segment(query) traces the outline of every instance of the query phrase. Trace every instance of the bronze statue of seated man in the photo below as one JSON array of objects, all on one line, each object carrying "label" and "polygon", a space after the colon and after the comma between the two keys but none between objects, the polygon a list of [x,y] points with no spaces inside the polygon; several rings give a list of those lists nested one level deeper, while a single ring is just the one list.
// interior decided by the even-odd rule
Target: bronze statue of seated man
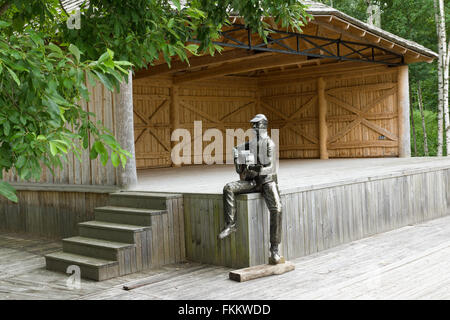
[{"label": "bronze statue of seated man", "polygon": [[268,122],[266,116],[262,114],[258,114],[250,121],[256,137],[247,143],[240,145],[233,149],[234,161],[237,173],[240,175],[240,180],[229,183],[223,188],[223,195],[224,211],[226,226],[224,230],[220,233],[219,238],[224,239],[232,233],[236,231],[236,208],[235,197],[240,194],[257,192],[261,193],[270,212],[270,254],[269,263],[274,264],[280,263],[282,259],[279,252],[279,245],[281,241],[281,230],[282,208],[279,191],[277,183],[277,176],[275,144],[267,134]]}]

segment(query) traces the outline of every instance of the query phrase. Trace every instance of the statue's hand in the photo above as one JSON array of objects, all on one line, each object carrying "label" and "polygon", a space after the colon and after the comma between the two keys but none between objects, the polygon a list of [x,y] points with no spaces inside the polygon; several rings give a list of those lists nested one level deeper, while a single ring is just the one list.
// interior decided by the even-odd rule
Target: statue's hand
[{"label": "statue's hand", "polygon": [[239,175],[240,174],[246,169],[246,166],[241,164],[235,164],[236,171]]}]

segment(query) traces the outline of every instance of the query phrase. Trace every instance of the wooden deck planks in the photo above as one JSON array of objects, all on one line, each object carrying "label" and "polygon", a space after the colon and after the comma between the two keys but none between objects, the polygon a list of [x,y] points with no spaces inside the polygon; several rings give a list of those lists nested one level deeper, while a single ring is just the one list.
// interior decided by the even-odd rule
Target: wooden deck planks
[{"label": "wooden deck planks", "polygon": [[[450,299],[450,281],[447,276],[447,271],[450,266],[450,217],[444,217],[418,225],[406,227],[344,245],[309,256],[292,260],[297,269],[284,275],[265,278],[239,284],[228,279],[229,268],[192,264],[184,264],[168,266],[163,269],[147,271],[101,282],[82,280],[80,290],[71,290],[66,287],[67,275],[48,271],[43,268],[45,263],[41,253],[58,250],[60,244],[48,240],[28,238],[22,236],[0,233],[0,299],[189,299],[237,299],[241,300],[264,299]],[[144,278],[150,280],[149,284],[128,292],[121,289],[124,284],[139,281]]]}]

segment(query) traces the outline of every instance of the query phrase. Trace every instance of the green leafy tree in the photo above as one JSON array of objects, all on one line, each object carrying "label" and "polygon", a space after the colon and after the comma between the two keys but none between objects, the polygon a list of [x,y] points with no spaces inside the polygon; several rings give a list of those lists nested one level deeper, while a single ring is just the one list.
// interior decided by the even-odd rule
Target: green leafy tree
[{"label": "green leafy tree", "polygon": [[[213,43],[222,27],[229,23],[229,16],[236,13],[243,17],[247,26],[264,38],[266,23],[261,17],[271,16],[285,28],[301,30],[307,16],[304,5],[295,0],[191,0],[182,5],[179,0],[91,0],[81,6],[81,29],[67,29],[66,22],[69,17],[58,0],[0,0],[0,174],[13,169],[23,180],[40,179],[43,164],[51,169],[60,166],[67,152],[79,153],[88,147],[88,135],[92,136],[95,141],[90,151],[91,159],[99,158],[104,165],[110,158],[114,166],[125,165],[127,153],[101,123],[90,121],[88,116],[93,114],[84,112],[77,103],[81,98],[89,99],[85,81],[85,74],[90,82],[101,81],[110,91],[118,87],[125,79],[132,66],[137,69],[147,67],[162,57],[170,64],[172,57],[177,56],[186,62],[189,55],[204,53],[212,54],[221,49]],[[17,201],[14,189],[4,181],[0,183],[0,194],[11,200]],[[200,45],[189,43],[191,39],[200,40]]]},{"label": "green leafy tree", "polygon": [[[83,54],[75,45],[54,44],[47,33],[55,30],[41,21],[40,17],[32,17],[28,10],[20,19],[15,18],[21,7],[19,2],[18,6],[11,5],[0,23],[0,179],[5,171],[13,170],[22,180],[39,179],[42,172],[42,166],[46,166],[53,172],[54,168],[61,167],[67,153],[72,151],[79,157],[80,147],[87,148],[88,133],[96,140],[92,154],[97,150],[102,153],[102,162],[106,163],[108,158],[103,151],[106,145],[124,164],[128,153],[119,146],[110,132],[99,123],[95,124],[89,118],[90,114],[83,110],[77,103],[81,98],[88,99],[88,91],[85,84],[85,73],[93,84],[97,79],[106,84],[112,84],[117,87],[126,72],[122,67],[128,68],[131,64],[125,61],[115,61],[113,52],[108,50],[96,60],[82,60]],[[18,201],[14,189],[3,180],[0,184],[0,194],[13,201]],[[25,17],[30,21],[25,25]]]}]

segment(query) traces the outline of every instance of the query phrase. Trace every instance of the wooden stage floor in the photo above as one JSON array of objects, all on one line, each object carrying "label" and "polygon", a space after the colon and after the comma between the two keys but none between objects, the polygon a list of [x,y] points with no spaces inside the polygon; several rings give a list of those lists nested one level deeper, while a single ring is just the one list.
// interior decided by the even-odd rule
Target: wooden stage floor
[{"label": "wooden stage floor", "polygon": [[[90,281],[82,279],[80,289],[69,289],[66,284],[69,275],[45,270],[44,254],[58,250],[61,246],[60,242],[26,237],[22,235],[0,233],[0,300],[23,299],[131,299],[135,300],[176,299],[235,299],[239,300],[294,299],[450,299],[450,278],[447,273],[450,268],[450,216],[420,224],[406,227],[343,245],[305,257],[292,260],[296,267],[294,271],[278,276],[263,278],[243,283],[234,282],[228,279],[229,268],[189,263],[166,266],[162,269],[145,271],[101,282]],[[122,285],[145,279],[149,280],[151,284],[129,291],[123,291]]]},{"label": "wooden stage floor", "polygon": [[[430,158],[382,158],[360,159],[300,160],[281,160],[279,168],[279,185],[281,193],[285,192],[343,183],[363,181],[384,177],[399,175],[408,172],[443,167],[450,167],[450,158],[444,158],[428,157]],[[189,166],[178,168],[167,168],[138,170],[138,184],[134,190],[139,191],[181,193],[221,194],[225,184],[239,179],[232,165],[203,165],[201,166]]]}]

